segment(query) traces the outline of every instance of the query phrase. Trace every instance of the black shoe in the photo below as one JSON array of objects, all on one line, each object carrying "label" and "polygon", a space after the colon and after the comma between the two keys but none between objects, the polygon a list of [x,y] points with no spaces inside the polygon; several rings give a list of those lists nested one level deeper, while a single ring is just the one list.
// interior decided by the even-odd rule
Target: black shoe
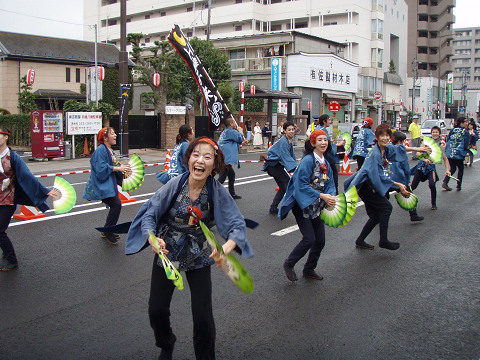
[{"label": "black shoe", "polygon": [[379,242],[379,247],[391,250],[397,250],[399,247],[400,246],[399,243],[395,242],[385,241],[383,242]]},{"label": "black shoe", "polygon": [[374,250],[374,246],[365,242],[366,241],[357,241],[356,243],[356,247],[361,249]]},{"label": "black shoe", "polygon": [[271,214],[277,214],[279,212],[278,208],[274,207],[270,207],[269,212]]},{"label": "black shoe", "polygon": [[437,206],[436,205],[432,205],[431,211],[432,210],[437,210]]},{"label": "black shoe", "polygon": [[102,233],[102,238],[106,239],[108,242],[114,245],[118,245],[118,238],[114,236],[116,235],[112,233]]},{"label": "black shoe", "polygon": [[410,220],[413,222],[420,221],[424,220],[424,217],[422,216],[416,215],[412,215],[411,217],[410,215]]},{"label": "black shoe", "polygon": [[317,280],[323,280],[323,277],[317,273],[313,270],[304,270],[303,273],[303,277],[308,278],[314,279]]},{"label": "black shoe", "polygon": [[285,273],[288,279],[289,280],[293,282],[298,280],[297,276],[296,275],[293,267],[290,267],[285,263],[284,262],[283,266]]},{"label": "black shoe", "polygon": [[18,268],[18,261],[17,263],[13,263],[7,262],[7,264],[0,266],[0,271],[6,272],[9,271],[13,270]]},{"label": "black shoe", "polygon": [[162,348],[161,351],[160,356],[159,354],[158,360],[172,360],[173,358],[173,352],[176,340],[176,336],[173,334],[172,335],[174,340],[173,341],[173,345],[172,343],[171,347],[166,348]]},{"label": "black shoe", "polygon": [[446,191],[450,191],[453,189],[451,188],[445,183],[443,183],[442,186],[442,188],[446,190]]},{"label": "black shoe", "polygon": [[457,187],[456,189],[457,191],[461,191],[461,187]]},{"label": "black shoe", "polygon": [[234,199],[241,199],[242,197],[236,194],[234,194],[230,196]]},{"label": "black shoe", "polygon": [[[112,233],[110,234],[117,239],[121,238],[120,237],[120,235]],[[106,236],[107,238],[106,233],[101,232],[101,236],[102,238],[106,238]]]}]

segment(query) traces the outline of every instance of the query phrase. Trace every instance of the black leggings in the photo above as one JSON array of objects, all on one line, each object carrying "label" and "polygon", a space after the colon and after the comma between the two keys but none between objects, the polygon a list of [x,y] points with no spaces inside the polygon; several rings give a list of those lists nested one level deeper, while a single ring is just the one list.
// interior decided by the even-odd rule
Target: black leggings
[{"label": "black leggings", "polygon": [[234,189],[235,177],[236,175],[232,165],[227,165],[225,170],[221,173],[219,175],[218,181],[222,184],[224,183],[227,177],[228,177],[228,188],[229,192],[232,196],[236,194]]},{"label": "black leggings", "polygon": [[[461,188],[464,170],[464,159],[454,159],[448,158],[450,169],[451,174],[453,175],[457,169],[458,167],[458,175],[457,177],[459,181],[458,180],[456,188]],[[447,185],[450,179],[450,177],[446,176],[444,177],[443,183]]]},{"label": "black leggings", "polygon": [[[216,332],[212,307],[212,293],[211,270],[210,266],[195,270],[187,271],[183,273],[187,279],[189,285],[191,296],[191,308],[193,319],[193,337],[196,359],[215,359],[215,342]],[[170,304],[175,287],[172,281],[167,278],[164,269],[157,265],[158,255],[155,255],[152,273],[148,314],[149,314],[150,324],[154,332],[157,347],[168,349],[174,345],[176,339],[173,333],[170,323]]]},{"label": "black leggings", "polygon": [[428,184],[430,189],[431,195],[431,203],[432,207],[436,207],[436,197],[437,193],[436,188],[436,181],[438,180],[435,172],[431,170],[428,174],[424,174],[421,170],[417,170],[414,175],[411,185],[411,190],[415,190],[420,182],[425,182],[428,178]]},{"label": "black leggings", "polygon": [[103,202],[110,207],[105,223],[105,226],[111,226],[116,225],[119,218],[122,206],[122,204],[119,198],[118,193],[116,196],[108,198],[102,199],[102,203]]},{"label": "black leggings", "polygon": [[0,248],[2,251],[4,256],[8,262],[12,264],[16,264],[17,260],[15,252],[13,245],[11,241],[6,233],[6,231],[10,223],[12,215],[13,215],[16,209],[16,205],[0,205]]},{"label": "black leggings", "polygon": [[279,188],[269,208],[277,208],[284,196],[290,177],[286,170],[285,170],[284,166],[279,163],[274,166],[268,166],[266,170],[269,175],[273,177]]}]

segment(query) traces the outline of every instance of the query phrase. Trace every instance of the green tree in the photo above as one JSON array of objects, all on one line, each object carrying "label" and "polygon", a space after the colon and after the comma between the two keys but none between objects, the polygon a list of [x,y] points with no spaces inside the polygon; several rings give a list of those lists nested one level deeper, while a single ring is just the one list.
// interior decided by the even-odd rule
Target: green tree
[{"label": "green tree", "polygon": [[[264,104],[264,100],[260,98],[255,99],[253,98],[245,98],[244,101],[244,111],[255,112],[259,112],[263,111]],[[241,94],[237,87],[235,91],[234,92],[234,96],[233,100],[234,108],[235,111],[240,111],[241,107]],[[245,84],[245,89],[249,89],[252,84],[248,83]]]},{"label": "green tree", "polygon": [[[110,104],[116,109],[119,109],[120,104],[119,97],[119,88],[120,84],[119,77],[119,68],[105,68],[105,77],[102,83],[102,102]],[[129,94],[129,109],[132,109],[134,88],[132,87]],[[128,73],[128,82],[133,85],[133,78],[132,73],[130,70]]]},{"label": "green tree", "polygon": [[[141,33],[131,33],[127,35],[127,39],[132,45],[131,58],[135,65],[134,69],[138,75],[138,79],[141,83],[150,87],[151,91],[142,93],[141,96],[144,102],[154,104],[155,113],[163,113],[167,102],[168,79],[170,74],[169,69],[170,60],[174,54],[174,50],[168,41],[155,41],[154,46],[148,47],[143,46],[142,41],[145,35]],[[158,87],[153,84],[153,75],[158,72],[160,76],[160,83]]]},{"label": "green tree", "polygon": [[21,88],[20,86],[21,92],[17,93],[18,97],[18,107],[21,113],[31,113],[29,112],[35,110],[38,108],[35,100],[35,96],[31,93],[32,87],[26,83],[26,76],[23,76],[20,81],[21,81]]},{"label": "green tree", "polygon": [[396,74],[396,69],[395,64],[393,60],[394,59],[390,60],[389,67],[389,72],[393,74]]},{"label": "green tree", "polygon": [[[176,54],[171,59],[169,66],[170,68],[170,74],[168,78],[168,97],[169,101],[176,101],[181,103],[192,102],[196,113],[200,112],[200,105],[203,98],[196,82],[190,70],[181,56]],[[226,90],[225,86],[219,84],[231,78],[231,69],[229,64],[227,55],[214,47],[213,42],[202,40],[195,37],[189,40],[190,44],[198,56],[204,67],[213,81],[219,88],[221,87]]]}]

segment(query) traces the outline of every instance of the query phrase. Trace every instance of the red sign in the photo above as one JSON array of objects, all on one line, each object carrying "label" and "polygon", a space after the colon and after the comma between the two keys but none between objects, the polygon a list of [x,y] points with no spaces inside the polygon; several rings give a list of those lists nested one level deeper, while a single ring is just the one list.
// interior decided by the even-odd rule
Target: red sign
[{"label": "red sign", "polygon": [[160,83],[160,74],[158,73],[154,73],[153,78],[153,82],[154,86],[158,87]]},{"label": "red sign", "polygon": [[376,92],[374,95],[374,99],[376,100],[380,100],[382,98],[382,94],[380,92]]},{"label": "red sign", "polygon": [[336,101],[331,101],[328,106],[328,107],[331,112],[335,113],[339,111],[340,111],[340,104]]},{"label": "red sign", "polygon": [[244,92],[245,90],[245,83],[242,81],[240,81],[239,84],[239,92]]},{"label": "red sign", "polygon": [[250,93],[251,95],[255,95],[255,85],[251,85],[250,88]]},{"label": "red sign", "polygon": [[101,81],[103,81],[105,77],[105,68],[102,66],[98,66],[97,70],[98,74],[98,79]]},{"label": "red sign", "polygon": [[308,101],[307,104],[307,109],[310,110],[311,110],[311,105],[312,105],[311,101]]},{"label": "red sign", "polygon": [[27,73],[27,75],[26,80],[28,85],[33,85],[35,78],[35,70],[32,68],[30,68]]},{"label": "red sign", "polygon": [[394,106],[395,102],[395,99],[392,99],[392,103]]}]

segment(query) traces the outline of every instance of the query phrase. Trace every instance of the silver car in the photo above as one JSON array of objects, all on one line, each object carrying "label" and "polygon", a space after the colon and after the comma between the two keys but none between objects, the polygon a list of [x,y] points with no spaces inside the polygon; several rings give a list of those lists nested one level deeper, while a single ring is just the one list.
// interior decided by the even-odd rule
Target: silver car
[{"label": "silver car", "polygon": [[431,120],[426,120],[422,123],[421,130],[421,135],[424,136],[430,136],[431,134],[431,129],[435,126],[436,126],[440,127],[442,136],[447,134],[447,129],[445,121],[441,119],[433,119]]}]

